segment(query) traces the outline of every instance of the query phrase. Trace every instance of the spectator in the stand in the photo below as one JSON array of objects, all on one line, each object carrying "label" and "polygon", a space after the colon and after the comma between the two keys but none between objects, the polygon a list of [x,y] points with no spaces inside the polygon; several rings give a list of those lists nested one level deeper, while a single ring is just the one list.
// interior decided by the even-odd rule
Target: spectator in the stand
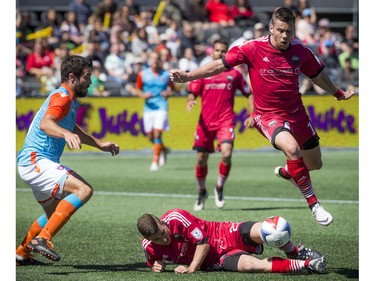
[{"label": "spectator in the stand", "polygon": [[60,32],[67,32],[69,40],[75,44],[77,46],[81,45],[84,41],[85,37],[84,39],[83,33],[81,33],[80,26],[79,26],[76,13],[73,11],[67,11],[65,14],[65,20],[61,23]]},{"label": "spectator in the stand", "polygon": [[129,39],[131,35],[134,31],[136,28],[136,24],[133,20],[129,12],[129,7],[125,5],[125,6],[120,7],[122,8],[114,14],[113,22],[112,27],[110,31],[110,40],[111,42],[120,40],[126,44],[126,45],[130,44]]},{"label": "spectator in the stand", "polygon": [[85,1],[87,0],[72,0],[68,7],[69,12],[70,11],[74,11],[75,12],[77,16],[77,20],[80,27],[82,34],[84,30],[89,18],[92,14],[93,12],[91,6]]},{"label": "spectator in the stand", "polygon": [[202,44],[197,38],[194,32],[194,30],[192,24],[188,22],[184,22],[183,25],[182,29],[182,33],[180,35],[181,44],[178,53],[178,58],[184,57],[183,56],[184,52],[186,48],[191,48],[194,50],[194,54],[197,58],[199,61],[199,59],[204,57],[206,52],[207,46],[207,45]]},{"label": "spectator in the stand", "polygon": [[336,84],[341,72],[341,69],[338,57],[338,54],[334,42],[330,40],[326,40],[322,49],[322,53],[318,55],[318,58],[323,62],[326,67],[326,71],[331,80]]},{"label": "spectator in the stand", "polygon": [[115,43],[111,45],[110,50],[110,54],[106,57],[104,66],[108,75],[108,80],[111,80],[116,82],[119,86],[124,87],[127,80],[128,76],[127,70],[129,65],[126,61],[125,55],[124,54],[121,50],[125,48],[123,44],[119,43]]},{"label": "spectator in the stand", "polygon": [[321,18],[318,23],[318,28],[316,32],[315,33],[314,39],[315,39],[318,46],[317,53],[318,55],[322,54],[322,50],[324,47],[326,40],[331,40],[335,45],[339,43],[338,42],[337,35],[333,32],[331,31],[330,26],[330,21],[326,18]]},{"label": "spectator in the stand", "polygon": [[344,66],[342,70],[341,75],[339,78],[340,83],[345,84],[347,89],[356,89],[357,92],[358,90],[359,73],[358,69],[354,69],[352,66],[352,62],[350,58],[348,57],[347,57],[344,62]]},{"label": "spectator in the stand", "polygon": [[165,33],[161,33],[159,37],[160,41],[158,45],[155,47],[155,51],[157,52],[161,52],[162,50],[166,50],[167,52],[167,59],[170,60],[172,59],[172,54],[170,49],[166,46],[168,39],[167,35]]},{"label": "spectator in the stand", "polygon": [[31,15],[29,11],[23,11],[19,17],[17,31],[19,32],[20,36],[18,39],[20,43],[24,44],[27,47],[32,48],[32,42],[27,40],[26,39],[27,35],[32,34],[35,30],[37,26],[31,21]]},{"label": "spectator in the stand", "polygon": [[158,25],[161,26],[169,26],[172,20],[176,22],[178,26],[181,26],[182,20],[182,15],[181,10],[180,10],[178,5],[175,4],[173,0],[165,0],[165,5],[160,17]]},{"label": "spectator in the stand", "polygon": [[260,22],[259,22],[254,25],[254,37],[255,39],[263,36],[266,34],[266,29],[264,24]]},{"label": "spectator in the stand", "polygon": [[198,67],[197,61],[195,55],[194,57],[194,52],[192,48],[186,48],[184,54],[184,55],[178,62],[178,68],[186,72],[188,72],[192,71]]},{"label": "spectator in the stand", "polygon": [[33,52],[27,56],[26,63],[26,70],[28,74],[33,76],[37,78],[39,78],[44,75],[48,77],[51,77],[52,73],[52,69],[51,68],[53,64],[53,60],[52,56],[48,53],[50,51],[46,49],[46,48],[43,43],[43,39],[37,39],[34,43]]},{"label": "spectator in the stand", "polygon": [[85,57],[87,57],[93,60],[94,61],[98,61],[102,66],[104,65],[105,57],[105,53],[101,47],[100,46],[99,42],[95,41],[88,41],[85,46],[85,48],[81,55]]},{"label": "spectator in the stand", "polygon": [[53,75],[53,63],[54,57],[53,53],[48,48],[48,43],[46,38],[40,38],[35,41],[32,54],[29,54],[26,60],[26,70],[28,75],[32,76],[37,79],[40,84],[40,89],[39,93],[42,95],[48,94],[49,89],[48,85],[52,87],[53,85],[51,79]]},{"label": "spectator in the stand", "polygon": [[135,95],[135,93],[134,91],[138,75],[142,70],[145,63],[145,60],[141,57],[135,57],[132,59],[130,71],[128,77],[127,83],[125,88],[129,95],[130,94]]},{"label": "spectator in the stand", "polygon": [[312,23],[311,18],[312,13],[311,8],[306,8],[303,10],[302,17],[296,23],[296,37],[300,40],[305,44],[309,46],[315,45],[316,41],[314,35],[316,31],[316,28],[314,23]]},{"label": "spectator in the stand", "polygon": [[150,48],[150,44],[148,42],[148,35],[145,27],[141,27],[143,28],[137,28],[133,33],[131,43],[131,52],[135,55],[133,56],[138,56],[143,52],[148,52],[146,51]]},{"label": "spectator in the stand", "polygon": [[166,47],[169,48],[173,57],[173,58],[177,58],[179,46],[180,48],[180,41],[177,24],[173,21],[172,21],[168,28],[165,31],[165,33],[167,38]]},{"label": "spectator in the stand", "polygon": [[298,9],[294,2],[294,0],[284,0],[283,3],[283,7],[285,7],[291,10],[292,10],[293,13],[296,14],[296,12]]},{"label": "spectator in the stand", "polygon": [[345,43],[352,44],[354,49],[358,49],[359,47],[359,41],[357,36],[355,32],[354,25],[352,24],[348,24],[345,29],[344,36],[342,39],[342,43]]},{"label": "spectator in the stand", "polygon": [[345,66],[345,61],[348,57],[351,61],[351,67],[354,69],[359,69],[359,54],[358,49],[355,49],[353,45],[353,43],[342,43],[341,45],[342,51],[339,55],[339,59],[340,65],[343,69]]},{"label": "spectator in the stand", "polygon": [[16,97],[20,97],[24,95],[25,91],[24,90],[24,80],[23,80],[26,75],[25,66],[25,59],[22,54],[22,46],[21,44],[17,44],[16,47]]},{"label": "spectator in the stand", "polygon": [[103,25],[103,22],[98,17],[94,17],[92,21],[92,27],[89,33],[88,37],[88,41],[97,42],[100,46],[101,49],[105,52],[109,52],[110,44],[110,40],[109,35],[106,29]]},{"label": "spectator in the stand", "polygon": [[136,1],[134,0],[125,0],[124,3],[120,3],[120,6],[124,6],[128,7],[129,11],[130,19],[133,20],[134,20],[134,18],[138,17],[140,13],[141,9],[139,4],[134,2]]},{"label": "spectator in the stand", "polygon": [[98,3],[96,8],[95,15],[99,17],[103,24],[104,28],[110,28],[112,25],[112,19],[113,15],[116,11],[118,6],[117,7],[117,2],[113,0],[102,0],[102,1]]},{"label": "spectator in the stand", "polygon": [[99,61],[93,61],[93,66],[91,78],[91,84],[89,88],[88,89],[88,96],[102,97],[106,97],[110,95],[110,93],[105,87],[104,81],[101,79],[106,78],[102,70],[102,66]]},{"label": "spectator in the stand", "polygon": [[143,28],[146,30],[147,36],[147,42],[152,46],[156,45],[159,41],[159,36],[158,31],[156,27],[153,23],[153,15],[152,10],[149,9],[142,11],[136,21],[136,24],[138,28]]},{"label": "spectator in the stand", "polygon": [[311,23],[315,24],[317,20],[317,16],[315,8],[310,4],[309,0],[297,0],[297,7],[298,11],[302,16],[304,9],[309,8],[311,9],[311,20],[310,18]]},{"label": "spectator in the stand", "polygon": [[52,32],[50,36],[48,38],[48,43],[54,48],[58,47],[60,43],[61,37],[61,33],[60,28],[62,20],[57,12],[55,8],[49,8],[42,18],[41,21],[42,28],[46,28],[48,27],[52,28]]},{"label": "spectator in the stand", "polygon": [[193,22],[200,22],[202,23],[207,21],[207,18],[208,12],[206,9],[205,4],[205,0],[191,0],[190,9],[188,9],[188,13],[186,15],[186,20],[192,23]]},{"label": "spectator in the stand", "polygon": [[231,16],[234,20],[236,24],[237,25],[241,27],[248,27],[253,25],[258,21],[256,16],[253,10],[249,0],[234,0],[233,4],[231,7]]},{"label": "spectator in the stand", "polygon": [[217,25],[221,27],[230,27],[235,25],[235,21],[231,15],[230,6],[224,1],[226,0],[208,0],[206,4],[206,8],[208,12],[209,16],[209,20],[212,24]]}]

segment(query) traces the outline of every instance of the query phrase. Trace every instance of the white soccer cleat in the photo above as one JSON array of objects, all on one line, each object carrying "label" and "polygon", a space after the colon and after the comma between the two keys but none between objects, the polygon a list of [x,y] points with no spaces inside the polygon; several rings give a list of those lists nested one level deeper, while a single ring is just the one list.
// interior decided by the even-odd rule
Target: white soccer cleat
[{"label": "white soccer cleat", "polygon": [[204,203],[205,201],[208,197],[208,193],[207,190],[204,194],[200,193],[199,194],[198,198],[195,204],[193,209],[195,210],[193,211],[202,211],[204,208]]},{"label": "white soccer cleat", "polygon": [[319,224],[326,226],[333,222],[334,220],[333,216],[322,207],[318,201],[312,208],[311,211],[313,215]]},{"label": "white soccer cleat", "polygon": [[165,165],[167,161],[167,156],[170,152],[170,149],[165,147],[161,152],[160,154],[159,161],[159,167],[161,167]]},{"label": "white soccer cleat", "polygon": [[159,158],[159,166],[161,167],[165,165],[166,163],[166,153],[163,151],[161,151]]},{"label": "white soccer cleat", "polygon": [[159,165],[157,163],[153,162],[150,167],[150,171],[158,171],[159,169]]},{"label": "white soccer cleat", "polygon": [[321,258],[317,258],[310,261],[308,266],[307,269],[309,273],[312,273],[323,274],[327,273],[326,268],[326,262],[325,257],[319,257]]},{"label": "white soccer cleat", "polygon": [[223,190],[221,189],[214,188],[215,200],[215,204],[217,208],[222,209],[224,206],[225,205],[225,201],[223,195]]}]

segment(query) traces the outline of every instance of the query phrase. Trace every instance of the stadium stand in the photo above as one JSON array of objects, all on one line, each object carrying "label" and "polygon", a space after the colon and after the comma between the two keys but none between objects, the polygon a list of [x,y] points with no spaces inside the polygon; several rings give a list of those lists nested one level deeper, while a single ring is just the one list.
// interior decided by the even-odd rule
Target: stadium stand
[{"label": "stadium stand", "polygon": [[[323,18],[329,19],[329,24],[331,31],[338,33],[343,35],[347,26],[351,24],[354,28],[355,35],[358,39],[359,5],[359,0],[309,0],[310,4],[314,7],[317,15],[317,21]],[[30,21],[34,26],[38,26],[41,22],[42,18],[50,8],[54,8],[58,13],[61,18],[68,9],[68,5],[73,1],[71,0],[16,0],[16,8],[21,13],[25,11],[30,12]],[[275,8],[283,5],[283,0],[249,0],[251,5],[260,22],[267,26],[271,15]],[[26,96],[38,96],[38,91],[40,87],[39,81],[32,77],[25,77],[23,83],[24,91],[28,93]],[[158,0],[135,0],[134,2],[141,7],[141,11],[148,10],[156,11],[160,1]],[[245,29],[241,27],[235,26],[230,29],[226,34],[230,34],[229,41],[233,41],[237,38],[241,37]],[[112,82],[106,82],[105,86],[111,90],[111,96],[124,95],[123,89],[121,90]],[[85,0],[95,12],[97,5],[103,0]],[[206,43],[209,43],[209,38],[216,34],[208,32],[205,36]],[[159,35],[166,30],[166,26],[157,27]],[[126,0],[113,0],[114,2],[122,4]],[[232,5],[234,0],[226,0],[227,4]],[[358,80],[351,83],[358,87]]]}]

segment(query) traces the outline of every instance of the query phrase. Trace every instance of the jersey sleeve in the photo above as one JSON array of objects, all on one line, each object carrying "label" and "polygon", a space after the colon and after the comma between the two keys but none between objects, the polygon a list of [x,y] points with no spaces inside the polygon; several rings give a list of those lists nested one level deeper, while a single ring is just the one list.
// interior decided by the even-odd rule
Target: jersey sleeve
[{"label": "jersey sleeve", "polygon": [[311,79],[317,76],[321,73],[325,67],[324,65],[319,59],[313,52],[311,49],[306,46],[304,46],[304,50],[306,55],[305,60],[302,61],[301,66],[301,72]]},{"label": "jersey sleeve", "polygon": [[246,42],[245,44],[232,47],[225,55],[222,59],[223,63],[226,68],[231,68],[244,63],[248,65],[251,63],[247,57],[247,56],[251,56],[251,42]]},{"label": "jersey sleeve", "polygon": [[196,222],[195,217],[186,211],[182,210],[173,211],[168,214],[163,220],[168,224],[171,234],[178,238],[182,236],[186,239],[193,242],[195,244],[200,244],[205,241],[208,237],[208,235],[200,225]]},{"label": "jersey sleeve", "polygon": [[244,77],[238,70],[237,72],[238,79],[237,89],[240,90],[243,96],[248,97],[251,93],[250,88],[248,84],[244,78]]},{"label": "jersey sleeve", "polygon": [[162,260],[162,257],[161,257],[157,255],[155,250],[152,246],[152,242],[146,239],[143,239],[142,242],[142,249],[144,253],[146,260],[147,266],[151,267],[152,265],[153,267],[154,262],[158,260]]},{"label": "jersey sleeve", "polygon": [[140,90],[143,90],[143,71],[141,71],[138,75],[136,81],[135,87]]},{"label": "jersey sleeve", "polygon": [[188,88],[189,92],[193,94],[197,97],[197,96],[201,95],[203,83],[203,79],[198,79],[196,80],[192,80],[189,84]]},{"label": "jersey sleeve", "polygon": [[69,113],[71,104],[72,101],[70,96],[63,92],[53,94],[50,98],[50,100],[46,114],[54,115],[53,116],[58,120],[56,121],[60,121]]}]

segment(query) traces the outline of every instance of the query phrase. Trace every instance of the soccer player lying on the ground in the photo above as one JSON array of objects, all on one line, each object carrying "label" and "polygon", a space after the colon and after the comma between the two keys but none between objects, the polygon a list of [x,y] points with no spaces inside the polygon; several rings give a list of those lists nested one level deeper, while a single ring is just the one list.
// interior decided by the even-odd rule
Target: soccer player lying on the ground
[{"label": "soccer player lying on the ground", "polygon": [[137,226],[139,231],[144,237],[141,242],[147,261],[147,265],[155,272],[163,272],[166,268],[166,262],[171,262],[178,265],[174,270],[176,274],[193,273],[199,270],[221,270],[243,272],[295,273],[309,272],[314,273],[326,273],[325,257],[318,252],[300,245],[296,247],[290,240],[278,249],[286,253],[287,258],[275,257],[259,259],[252,255],[260,255],[263,251],[263,243],[260,232],[262,223],[250,221],[242,222],[211,222],[196,217],[187,211],[179,209],[173,209],[166,212],[160,219],[153,214],[144,214],[138,219]]},{"label": "soccer player lying on the ground", "polygon": [[[214,143],[216,138],[221,154],[221,159],[218,169],[218,176],[216,185],[214,189],[216,207],[223,208],[225,204],[223,193],[225,183],[231,170],[233,145],[235,140],[235,134],[234,130],[235,126],[234,100],[236,92],[240,91],[248,100],[250,114],[254,111],[253,98],[250,89],[245,80],[243,75],[236,68],[230,68],[220,74],[214,76],[210,79],[200,79],[192,81],[188,86],[189,91],[186,108],[189,113],[196,103],[196,98],[201,96],[201,111],[194,139],[193,149],[197,151],[197,161],[195,166],[198,191],[198,198],[194,206],[194,211],[200,211],[204,209],[204,202],[208,196],[206,188],[206,179],[208,171],[208,162],[210,153],[215,152]],[[228,50],[228,43],[220,39],[213,42],[213,49],[211,55],[213,59],[218,59],[223,57]]]},{"label": "soccer player lying on the ground", "polygon": [[18,155],[17,165],[20,178],[31,186],[35,198],[42,207],[45,213],[34,222],[16,251],[16,265],[22,265],[33,264],[32,251],[43,255],[53,261],[60,261],[60,255],[55,251],[51,240],[68,221],[72,215],[90,199],[93,193],[91,185],[79,175],[68,167],[60,163],[60,158],[67,142],[70,149],[80,149],[82,144],[90,145],[115,156],[119,153],[119,146],[111,141],[104,142],[88,134],[76,124],[76,116],[79,106],[77,99],[86,96],[91,82],[92,63],[91,59],[79,56],[70,56],[63,61],[61,67],[61,86],[48,96],[35,116],[26,136],[24,145]]},{"label": "soccer player lying on the ground", "polygon": [[295,18],[293,13],[289,8],[282,7],[274,10],[269,27],[270,34],[256,39],[247,41],[241,45],[232,48],[220,59],[214,60],[190,72],[186,72],[176,69],[170,69],[170,77],[172,81],[183,83],[202,78],[214,76],[228,69],[241,64],[247,64],[254,98],[255,112],[244,122],[247,127],[256,127],[261,134],[268,139],[275,148],[282,151],[286,157],[286,165],[276,168],[276,175],[286,179],[291,179],[303,194],[312,213],[318,223],[326,226],[333,222],[333,216],[322,207],[315,193],[309,171],[322,168],[321,150],[319,143],[319,137],[304,107],[299,90],[299,77],[301,72],[312,80],[312,82],[340,101],[349,99],[355,94],[355,90],[342,91],[334,84],[324,70],[324,65],[307,46],[297,39],[293,38],[295,31]]}]

